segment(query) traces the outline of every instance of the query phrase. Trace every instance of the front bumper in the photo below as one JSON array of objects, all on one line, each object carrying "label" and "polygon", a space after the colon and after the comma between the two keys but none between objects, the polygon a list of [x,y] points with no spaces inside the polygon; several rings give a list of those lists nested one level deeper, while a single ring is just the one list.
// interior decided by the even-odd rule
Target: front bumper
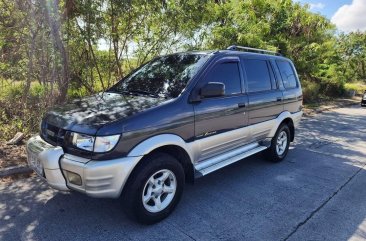
[{"label": "front bumper", "polygon": [[[43,140],[40,136],[36,136],[29,139],[27,143],[28,162],[29,166],[35,170],[37,174],[46,180],[50,186],[58,190],[66,191],[72,189],[94,197],[100,197],[115,198],[119,197],[126,182],[131,172],[142,156],[118,158],[118,159],[102,161],[96,161],[64,153],[62,147],[51,145]],[[77,173],[81,178],[81,185],[77,185],[70,182],[67,172]]]}]

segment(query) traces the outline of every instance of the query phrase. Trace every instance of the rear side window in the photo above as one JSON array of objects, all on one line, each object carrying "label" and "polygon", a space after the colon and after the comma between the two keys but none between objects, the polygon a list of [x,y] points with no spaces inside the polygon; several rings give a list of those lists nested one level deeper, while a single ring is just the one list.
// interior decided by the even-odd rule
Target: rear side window
[{"label": "rear side window", "polygon": [[209,73],[206,77],[205,82],[205,83],[212,82],[220,82],[225,84],[225,95],[231,95],[241,93],[241,83],[238,65],[238,63],[234,62],[228,62],[226,63],[222,63],[215,66]]},{"label": "rear side window", "polygon": [[272,89],[271,80],[267,63],[267,61],[263,60],[247,59],[245,60],[244,61],[244,65],[247,78],[248,86],[248,92],[254,92],[270,90]]},{"label": "rear side window", "polygon": [[284,87],[287,89],[296,88],[297,86],[297,82],[296,77],[294,71],[289,62],[285,61],[276,61],[276,63],[280,71],[281,76],[283,81]]}]

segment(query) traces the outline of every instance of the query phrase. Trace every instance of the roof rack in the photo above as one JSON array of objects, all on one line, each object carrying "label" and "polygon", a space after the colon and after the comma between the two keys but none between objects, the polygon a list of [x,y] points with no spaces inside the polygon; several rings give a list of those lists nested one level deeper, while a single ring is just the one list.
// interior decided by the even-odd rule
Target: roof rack
[{"label": "roof rack", "polygon": [[227,50],[234,50],[248,52],[252,52],[264,54],[270,54],[278,56],[282,56],[282,54],[278,52],[272,51],[261,49],[253,48],[249,47],[245,47],[233,45],[227,48]]}]

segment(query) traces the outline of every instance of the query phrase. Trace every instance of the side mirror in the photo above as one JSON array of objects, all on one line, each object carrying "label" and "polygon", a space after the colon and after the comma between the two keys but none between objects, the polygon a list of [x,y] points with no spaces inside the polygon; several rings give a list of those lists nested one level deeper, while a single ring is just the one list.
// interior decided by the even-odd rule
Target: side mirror
[{"label": "side mirror", "polygon": [[204,86],[202,87],[200,91],[200,95],[203,97],[215,97],[224,96],[225,92],[225,86],[223,83],[217,82],[209,82]]}]

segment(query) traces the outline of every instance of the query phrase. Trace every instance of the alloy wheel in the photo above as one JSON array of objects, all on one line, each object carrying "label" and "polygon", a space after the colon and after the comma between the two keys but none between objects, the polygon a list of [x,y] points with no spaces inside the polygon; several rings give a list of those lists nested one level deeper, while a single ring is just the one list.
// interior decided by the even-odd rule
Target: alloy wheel
[{"label": "alloy wheel", "polygon": [[172,201],[174,197],[176,191],[177,185],[177,181],[175,176],[173,172],[169,170],[165,169],[164,170],[160,170],[154,173],[147,181],[144,187],[142,195],[142,201],[144,206],[146,210],[150,212],[155,213],[159,212],[165,209]]}]

